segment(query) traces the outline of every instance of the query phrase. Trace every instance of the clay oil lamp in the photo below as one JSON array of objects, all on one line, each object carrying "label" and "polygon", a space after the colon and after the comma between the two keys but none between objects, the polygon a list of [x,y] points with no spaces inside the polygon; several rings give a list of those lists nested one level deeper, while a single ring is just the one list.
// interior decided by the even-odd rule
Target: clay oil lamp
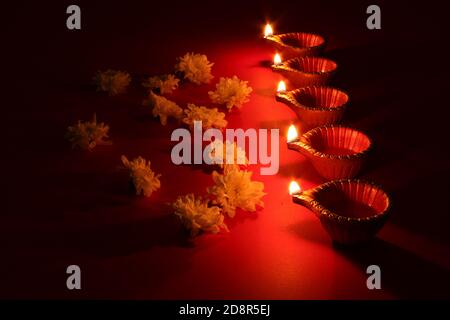
[{"label": "clay oil lamp", "polygon": [[300,57],[320,55],[324,50],[326,43],[325,39],[321,36],[316,34],[301,32],[278,34],[274,35],[272,29],[266,26],[264,38],[279,52],[280,52],[285,59]]},{"label": "clay oil lamp", "polygon": [[343,91],[330,87],[316,87],[314,86],[287,91],[277,90],[276,100],[284,103],[290,107],[295,112],[301,123],[301,129],[303,133],[311,129],[320,126],[338,123],[342,117],[349,100],[349,96]]},{"label": "clay oil lamp", "polygon": [[272,70],[281,74],[288,79],[292,87],[298,88],[310,86],[319,86],[326,85],[331,77],[337,69],[337,63],[328,59],[320,57],[306,57],[302,58],[297,58],[286,60],[278,64],[272,64]]},{"label": "clay oil lamp", "polygon": [[325,126],[316,128],[309,131],[298,138],[295,127],[291,126],[288,132],[287,144],[289,149],[296,150],[308,158],[318,173],[324,178],[329,180],[347,178],[351,178],[357,175],[366,160],[372,144],[370,138],[361,132],[351,128],[340,126]]},{"label": "clay oil lamp", "polygon": [[382,228],[388,217],[390,202],[388,195],[379,187],[371,183],[358,180],[337,180],[328,182],[317,187],[303,192],[297,182],[291,182],[289,188],[293,201],[309,209],[319,218],[322,225],[334,242],[345,245],[352,245],[365,243],[374,238],[378,231]]}]

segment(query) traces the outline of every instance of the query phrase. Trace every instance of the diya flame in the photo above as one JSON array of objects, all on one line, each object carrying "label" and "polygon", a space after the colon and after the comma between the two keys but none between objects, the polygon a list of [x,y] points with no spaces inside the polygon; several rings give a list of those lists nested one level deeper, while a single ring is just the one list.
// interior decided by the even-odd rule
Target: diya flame
[{"label": "diya flame", "polygon": [[290,182],[289,187],[289,194],[291,195],[296,194],[301,192],[301,188],[297,182],[293,180],[293,181]]},{"label": "diya flame", "polygon": [[267,23],[264,30],[264,37],[272,36],[273,35],[273,31],[272,26],[268,23]]}]

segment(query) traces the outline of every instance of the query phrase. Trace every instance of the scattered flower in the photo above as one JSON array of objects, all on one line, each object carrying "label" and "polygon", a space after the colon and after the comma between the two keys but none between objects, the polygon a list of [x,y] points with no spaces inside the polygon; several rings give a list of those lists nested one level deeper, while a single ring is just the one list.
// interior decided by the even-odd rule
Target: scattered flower
[{"label": "scattered flower", "polygon": [[184,226],[189,230],[190,230],[191,236],[196,236],[201,231],[216,233],[222,230],[229,231],[224,221],[224,218],[219,207],[215,206],[208,206],[208,202],[200,197],[196,198],[193,194],[187,194],[187,195],[178,197],[172,205],[176,215],[180,218]]},{"label": "scattered flower", "polygon": [[160,174],[156,175],[151,168],[151,162],[146,160],[140,156],[131,161],[130,161],[122,154],[121,159],[123,164],[129,171],[130,178],[135,188],[137,196],[138,195],[142,194],[147,197],[150,197],[153,192],[159,189],[161,185],[159,180]]},{"label": "scattered flower", "polygon": [[150,77],[141,84],[145,87],[149,88],[151,90],[155,89],[159,89],[160,94],[163,95],[167,93],[172,93],[172,91],[178,88],[179,79],[177,78],[173,75],[169,74],[169,75],[158,76]]},{"label": "scattered flower", "polygon": [[225,143],[222,140],[216,139],[207,146],[210,152],[208,153],[209,161],[213,164],[218,164],[222,168],[227,165],[231,165],[235,164],[240,165],[248,165],[248,160],[246,156],[245,150],[237,146],[237,143],[226,140]]},{"label": "scattered flower", "polygon": [[72,126],[69,126],[66,133],[66,139],[70,141],[73,148],[78,147],[85,149],[90,151],[98,145],[110,145],[112,141],[105,141],[104,139],[108,138],[109,126],[103,123],[97,123],[96,114],[93,115],[93,120],[84,122],[78,121],[78,123]]},{"label": "scattered flower", "polygon": [[183,115],[183,109],[178,106],[175,102],[169,100],[162,96],[155,94],[151,91],[150,91],[148,99],[144,100],[143,104],[149,106],[153,107],[152,113],[154,117],[159,117],[162,125],[166,125],[168,117],[173,117],[179,120]]},{"label": "scattered flower", "polygon": [[178,71],[183,72],[185,78],[196,84],[209,83],[213,77],[211,74],[211,68],[214,64],[209,62],[206,55],[197,54],[191,53],[187,53],[182,57],[178,58],[178,62],[174,68]]},{"label": "scattered flower", "polygon": [[227,127],[227,122],[225,119],[225,113],[219,112],[217,108],[209,108],[202,106],[197,106],[193,104],[188,104],[187,109],[184,110],[184,118],[182,119],[183,123],[188,124],[192,131],[194,127],[194,121],[202,121],[202,125],[203,129],[215,128],[220,129]]},{"label": "scattered flower", "polygon": [[97,91],[103,91],[108,92],[110,96],[118,95],[125,92],[128,86],[131,81],[131,77],[127,72],[117,71],[109,69],[109,70],[102,72],[103,71],[98,71],[93,80],[97,87]]},{"label": "scattered flower", "polygon": [[215,197],[214,204],[220,205],[224,211],[230,217],[234,217],[236,208],[240,208],[246,211],[255,212],[257,205],[263,207],[264,205],[262,198],[265,194],[263,191],[264,187],[264,183],[251,180],[252,172],[240,170],[239,166],[225,166],[223,175],[215,171],[213,172],[212,177],[215,184],[214,186],[208,189],[208,193]]},{"label": "scattered flower", "polygon": [[245,102],[249,101],[248,96],[252,91],[253,89],[247,85],[249,81],[240,80],[237,76],[233,76],[233,78],[220,78],[219,83],[216,84],[216,90],[208,92],[210,98],[214,103],[223,104],[230,110],[234,107],[240,108]]}]

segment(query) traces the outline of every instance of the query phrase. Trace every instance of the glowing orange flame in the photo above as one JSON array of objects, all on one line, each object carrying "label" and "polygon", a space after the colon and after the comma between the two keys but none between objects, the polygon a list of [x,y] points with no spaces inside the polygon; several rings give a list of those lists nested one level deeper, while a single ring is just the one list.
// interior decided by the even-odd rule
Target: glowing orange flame
[{"label": "glowing orange flame", "polygon": [[265,37],[272,36],[273,34],[273,30],[270,24],[268,23],[267,23],[264,30],[264,35]]},{"label": "glowing orange flame", "polygon": [[278,92],[285,92],[286,90],[286,86],[285,82],[281,80],[278,84],[277,91]]},{"label": "glowing orange flame", "polygon": [[288,143],[293,141],[297,140],[298,136],[297,130],[296,129],[294,125],[291,125],[288,129],[287,137],[287,141]]},{"label": "glowing orange flame", "polygon": [[281,57],[279,53],[276,53],[274,57],[274,61],[273,59],[275,65],[278,65],[282,63],[282,61]]},{"label": "glowing orange flame", "polygon": [[296,194],[301,192],[301,188],[297,182],[293,180],[293,181],[290,182],[289,187],[289,194],[291,195]]}]

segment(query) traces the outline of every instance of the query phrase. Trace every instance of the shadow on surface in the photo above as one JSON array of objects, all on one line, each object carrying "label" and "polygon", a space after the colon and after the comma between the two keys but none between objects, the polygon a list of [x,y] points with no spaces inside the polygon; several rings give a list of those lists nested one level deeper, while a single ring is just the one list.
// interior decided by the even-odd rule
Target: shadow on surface
[{"label": "shadow on surface", "polygon": [[364,246],[351,248],[335,245],[335,249],[348,259],[357,264],[364,270],[370,265],[378,265],[381,269],[381,282],[382,288],[386,288],[399,296],[403,298],[417,299],[450,298],[450,293],[447,288],[450,286],[450,271],[428,262],[413,254],[399,247],[379,239],[375,239],[373,242]]}]

